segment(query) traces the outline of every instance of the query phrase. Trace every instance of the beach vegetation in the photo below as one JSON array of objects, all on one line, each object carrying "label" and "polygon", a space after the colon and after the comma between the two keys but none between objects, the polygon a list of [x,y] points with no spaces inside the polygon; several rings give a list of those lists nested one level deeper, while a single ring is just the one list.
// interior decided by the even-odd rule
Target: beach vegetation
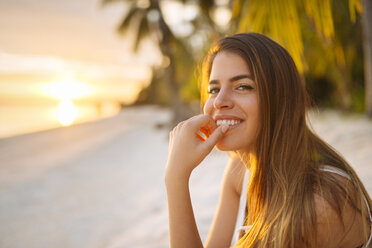
[{"label": "beach vegetation", "polygon": [[[184,78],[185,72],[193,63],[192,57],[190,51],[179,37],[175,35],[168,23],[166,21],[159,1],[153,0],[142,0],[138,1],[132,0],[103,0],[103,5],[111,4],[115,2],[123,2],[127,7],[127,11],[118,27],[118,32],[122,35],[129,35],[129,30],[134,37],[133,50],[138,51],[142,42],[149,40],[156,44],[162,55],[162,61],[159,65],[152,67],[153,77],[148,87],[143,90],[140,94],[140,100],[136,103],[147,103],[166,104],[173,108],[173,113],[172,126],[188,116],[188,112],[181,95],[181,82],[189,80]],[[186,69],[179,70],[180,66]],[[163,87],[167,90],[164,93]],[[189,65],[184,66],[185,62]],[[163,95],[167,92],[166,96]]]},{"label": "beach vegetation", "polygon": [[[207,0],[203,1],[199,0],[161,1],[154,0],[142,1],[120,0],[103,0],[104,4],[115,2],[124,2],[129,7],[118,29],[120,34],[127,35],[130,28],[134,33],[134,51],[138,50],[140,43],[147,39],[157,44],[165,62],[153,67],[153,78],[148,86],[141,91],[137,104],[152,103],[174,107],[174,123],[187,117],[190,113],[188,106],[189,102],[194,102],[200,97],[197,85],[199,75],[198,64],[206,53],[208,47],[220,37],[239,32],[256,32],[264,34],[275,40],[289,51],[307,84],[307,87],[317,106],[337,108],[348,111],[366,112],[372,116],[372,94],[367,92],[372,91],[371,66],[371,51],[372,43],[364,33],[371,28],[371,20],[365,17],[371,7],[366,5],[371,1],[355,0],[310,0],[302,1],[288,0],[282,1],[260,0]],[[186,8],[191,6],[196,14],[187,20],[187,24],[191,27],[189,32],[180,35],[175,26],[167,22],[163,8],[164,2],[176,2]]]}]

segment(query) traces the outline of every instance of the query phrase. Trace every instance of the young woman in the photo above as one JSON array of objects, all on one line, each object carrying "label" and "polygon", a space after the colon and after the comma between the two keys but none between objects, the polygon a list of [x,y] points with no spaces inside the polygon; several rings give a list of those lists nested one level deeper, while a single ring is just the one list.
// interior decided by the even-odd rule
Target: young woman
[{"label": "young woman", "polygon": [[179,124],[170,134],[169,154],[165,175],[165,180],[168,200],[171,247],[203,247],[195,221],[188,186],[189,178],[193,169],[210,153],[214,146],[221,151],[231,151],[235,154],[226,168],[220,200],[205,247],[255,247],[294,248],[309,247],[346,248],[369,247],[372,239],[372,226],[371,199],[355,172],[345,160],[308,128],[306,121],[307,96],[304,85],[292,59],[285,49],[267,37],[254,33],[245,33],[223,38],[211,49],[203,65],[204,75],[201,89],[204,114],[193,117]]}]

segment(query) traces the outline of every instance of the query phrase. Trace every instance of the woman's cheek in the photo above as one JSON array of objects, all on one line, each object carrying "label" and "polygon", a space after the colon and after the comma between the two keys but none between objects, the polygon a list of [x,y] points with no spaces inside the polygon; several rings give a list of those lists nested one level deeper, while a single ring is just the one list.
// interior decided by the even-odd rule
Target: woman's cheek
[{"label": "woman's cheek", "polygon": [[213,103],[211,99],[209,98],[204,105],[203,109],[203,113],[205,114],[212,115],[213,107]]}]

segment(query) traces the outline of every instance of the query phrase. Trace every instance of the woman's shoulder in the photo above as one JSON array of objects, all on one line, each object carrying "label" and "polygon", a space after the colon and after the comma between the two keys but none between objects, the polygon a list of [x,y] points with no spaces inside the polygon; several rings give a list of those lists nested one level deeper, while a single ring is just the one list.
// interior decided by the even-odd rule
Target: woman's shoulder
[{"label": "woman's shoulder", "polygon": [[[322,166],[321,169],[323,176],[331,179],[334,183],[332,184],[328,184],[328,188],[323,188],[323,190],[314,194],[315,211],[316,211],[318,247],[358,247],[366,242],[365,235],[365,230],[369,230],[370,227],[363,228],[364,221],[360,211],[361,208],[366,208],[365,204],[361,205],[360,200],[355,197],[358,193],[350,177],[345,171],[335,167],[329,166]],[[342,189],[340,192],[340,185]]]},{"label": "woman's shoulder", "polygon": [[341,217],[333,205],[316,193],[314,199],[315,203],[317,235],[318,247],[340,247],[338,248],[347,247],[358,247],[365,243],[366,241],[364,234],[363,223],[363,218],[360,213],[353,208],[349,203],[339,207],[341,207]]}]

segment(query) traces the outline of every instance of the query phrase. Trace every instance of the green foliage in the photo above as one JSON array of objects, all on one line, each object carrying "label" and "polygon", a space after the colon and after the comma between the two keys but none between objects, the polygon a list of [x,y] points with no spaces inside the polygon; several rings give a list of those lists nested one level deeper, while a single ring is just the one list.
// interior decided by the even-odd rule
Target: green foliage
[{"label": "green foliage", "polygon": [[[149,22],[148,15],[154,6],[151,1],[117,0],[103,0],[104,4],[115,2],[125,2],[129,8],[118,28],[119,32],[124,35],[130,28],[135,31],[134,49],[138,49],[140,42],[147,38],[151,32],[167,32],[170,38],[170,43],[166,45],[170,52],[168,56],[171,68],[174,73],[174,82],[179,90],[180,96],[185,102],[191,102],[200,97],[197,83],[200,75],[194,71],[197,63],[201,60],[201,54],[205,55],[211,43],[221,36],[238,32],[257,32],[265,34],[277,41],[289,51],[299,69],[303,74],[306,80],[308,89],[318,106],[337,107],[359,111],[363,111],[364,91],[362,40],[360,20],[361,6],[360,0],[248,0],[230,0],[227,6],[231,8],[232,16],[230,27],[225,31],[217,25],[212,17],[212,13],[219,5],[221,1],[213,0],[179,0],[184,4],[197,4],[200,12],[191,22],[194,27],[194,32],[186,37],[176,37],[169,28],[161,31],[161,25]],[[154,77],[148,88],[144,89],[138,102],[150,102],[169,105],[172,101],[167,83],[166,68],[155,68]],[[204,46],[197,48],[191,45],[193,36],[203,37]],[[161,41],[157,41],[161,49]],[[152,3],[147,6],[145,2]]]},{"label": "green foliage", "polygon": [[186,102],[190,102],[201,99],[200,98],[200,92],[198,86],[198,79],[196,76],[192,76],[189,81],[186,84],[185,83],[181,89],[181,94],[183,98]]},{"label": "green foliage", "polygon": [[292,56],[299,70],[303,72],[303,44],[301,34],[301,28],[299,22],[299,15],[297,10],[296,1],[286,0],[282,1],[262,0],[252,0],[248,1],[240,0],[236,0],[234,4],[232,20],[236,27],[236,31],[241,32],[246,32],[248,31],[266,34],[278,42],[286,48]]},{"label": "green foliage", "polygon": [[361,79],[363,72],[363,63],[361,46],[362,42],[360,19],[358,15],[361,11],[360,0],[308,0],[304,1],[288,0],[252,0],[248,1],[240,0],[234,0],[232,23],[237,31],[252,31],[266,34],[284,46],[291,54],[300,72],[303,72],[307,81],[308,87],[316,102],[322,106],[337,106],[349,110],[355,110],[359,104],[353,102],[361,97],[354,97],[361,95],[360,90],[363,90],[363,83]]},{"label": "green foliage", "polygon": [[308,74],[309,75],[305,75],[306,83],[306,88],[310,96],[313,101],[312,105],[315,106],[330,107],[334,107],[334,103],[333,102],[330,98],[331,95],[334,90],[334,87],[331,81],[330,81],[325,77],[315,77],[314,75],[310,75]]},{"label": "green foliage", "polygon": [[[307,67],[305,71],[306,80],[307,84],[312,84],[310,89],[314,89],[314,87],[322,88],[322,82],[326,81],[330,83],[332,87],[327,96],[328,100],[324,105],[320,103],[320,106],[328,106],[341,107],[345,109],[356,111],[359,105],[354,103],[357,99],[354,94],[360,95],[359,91],[364,89],[363,70],[362,39],[360,20],[359,15],[355,22],[350,21],[348,5],[346,0],[339,0],[333,4],[333,19],[335,27],[343,27],[341,28],[335,28],[333,42],[324,42],[324,39],[311,29],[312,24],[304,15],[301,19],[303,29],[304,51],[304,55]],[[322,98],[322,94],[314,94],[314,98]],[[320,82],[316,82],[321,78]]]},{"label": "green foliage", "polygon": [[171,104],[171,100],[166,83],[164,79],[164,69],[162,68],[153,68],[153,76],[149,85],[141,90],[137,99],[135,103],[136,105],[151,104],[156,104],[162,106],[168,106]]},{"label": "green foliage", "polygon": [[357,89],[354,89],[352,93],[352,110],[359,113],[363,113],[365,110],[365,90],[361,88]]}]

